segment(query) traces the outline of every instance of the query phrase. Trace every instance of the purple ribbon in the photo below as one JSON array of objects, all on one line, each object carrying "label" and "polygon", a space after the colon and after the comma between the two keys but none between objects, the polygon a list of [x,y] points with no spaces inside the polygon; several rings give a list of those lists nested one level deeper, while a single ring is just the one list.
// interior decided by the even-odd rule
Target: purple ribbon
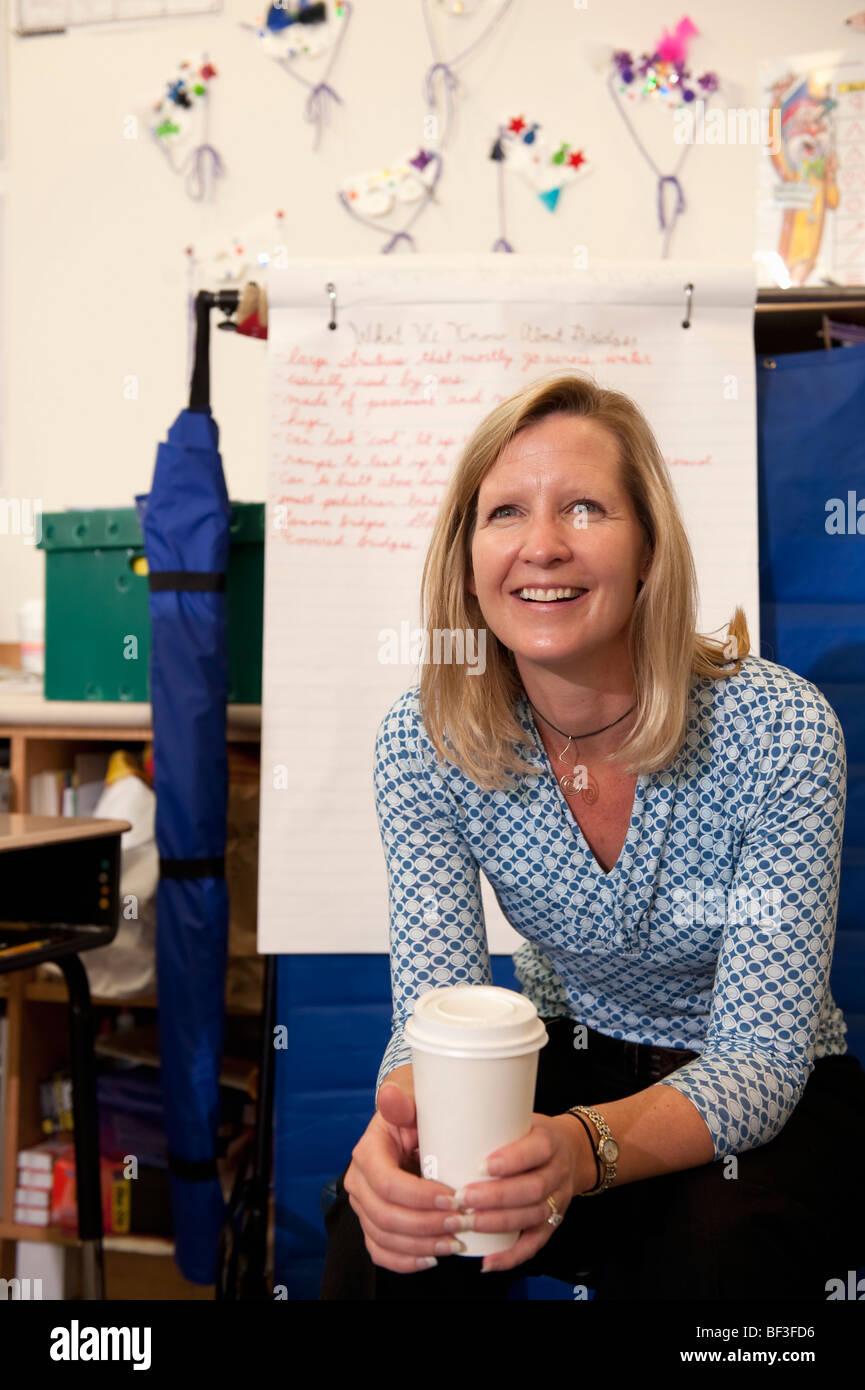
[{"label": "purple ribbon", "polygon": [[440,74],[445,80],[446,113],[445,131],[440,143],[444,145],[446,136],[449,131],[453,114],[453,93],[458,89],[458,80],[450,65],[444,61],[437,61],[427,71],[425,79],[425,95],[428,106],[435,110],[435,80]]},{"label": "purple ribbon", "polygon": [[683,191],[676,175],[661,175],[658,181],[658,212],[660,229],[664,230],[667,226],[664,214],[664,185],[668,183],[672,184],[676,192],[677,197],[673,212],[673,219],[670,225],[671,232],[677,216],[685,210],[685,201]]},{"label": "purple ribbon", "polygon": [[325,98],[329,97],[342,105],[342,100],[333,88],[327,82],[323,81],[314,86],[310,91],[305,106],[305,120],[316,123],[316,133],[312,149],[317,149],[321,138],[324,122],[329,114],[329,110]]},{"label": "purple ribbon", "polygon": [[427,72],[425,82],[425,89],[427,101],[432,104],[435,98],[434,89],[434,80],[437,74],[442,73],[445,77],[449,90],[455,90],[458,85],[458,79],[448,63],[442,60],[433,64]]},{"label": "purple ribbon", "polygon": [[416,249],[414,241],[408,232],[402,230],[394,233],[382,249],[382,254],[387,254],[392,252],[400,240],[405,239],[412,249]]},{"label": "purple ribbon", "polygon": [[492,252],[504,252],[513,253],[515,249],[505,237],[499,237],[492,247]]},{"label": "purple ribbon", "polygon": [[[672,175],[663,175],[641,141],[616,93],[615,84],[618,79],[618,71],[612,70],[608,77],[607,84],[614,103],[637,147],[653,171],[658,181],[658,212],[660,228],[665,233],[662,246],[662,258],[666,258],[669,252],[670,240],[679,214],[685,210],[684,195],[677,176],[691,147],[687,143]],[[665,221],[663,205],[664,185],[669,182],[673,184],[676,191],[676,200],[669,225]]]},{"label": "purple ribbon", "polygon": [[317,149],[321,138],[325,118],[330,113],[323,98],[330,97],[342,105],[342,100],[327,81],[336,61],[352,16],[352,6],[349,0],[342,0],[345,16],[340,32],[321,79],[318,83],[314,83],[295,70],[289,58],[280,59],[280,64],[287,73],[309,89],[309,93],[305,107],[305,120],[316,124],[316,133],[313,144],[313,149]]},{"label": "purple ribbon", "polygon": [[186,188],[190,197],[198,201],[203,200],[206,195],[206,159],[209,155],[213,162],[212,175],[214,180],[224,176],[224,167],[221,158],[214,146],[207,144],[201,144],[193,151],[191,157],[191,168],[187,177]]}]

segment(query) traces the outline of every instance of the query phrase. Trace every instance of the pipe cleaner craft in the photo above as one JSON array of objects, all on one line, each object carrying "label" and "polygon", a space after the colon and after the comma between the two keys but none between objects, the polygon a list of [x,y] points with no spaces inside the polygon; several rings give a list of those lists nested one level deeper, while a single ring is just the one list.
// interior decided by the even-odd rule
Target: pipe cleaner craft
[{"label": "pipe cleaner craft", "polygon": [[[429,0],[420,0],[433,62],[425,74],[424,90],[427,112],[423,125],[424,137],[421,146],[385,169],[359,174],[344,182],[336,194],[344,208],[352,217],[377,231],[390,233],[382,253],[390,253],[402,239],[416,249],[409,231],[435,196],[435,189],[443,170],[442,151],[449,136],[453,115],[453,95],[459,85],[453,69],[477,50],[488,38],[514,0],[481,0],[470,6],[457,7],[456,0],[439,0],[438,9],[446,16],[464,15],[490,9],[491,17],[481,30],[459,53],[449,60],[443,59],[429,11]],[[370,218],[385,216],[398,203],[416,203],[406,223],[398,230],[377,226]],[[443,127],[439,117],[436,83],[443,81],[445,96],[445,112]]]},{"label": "pipe cleaner craft", "polygon": [[[685,209],[684,194],[678,177],[691,146],[687,142],[672,174],[663,174],[647,151],[628,114],[628,107],[646,102],[676,110],[688,106],[699,98],[708,106],[708,98],[719,89],[718,76],[708,71],[694,81],[686,65],[689,43],[699,32],[686,15],[671,34],[665,29],[652,54],[644,54],[636,61],[626,49],[613,52],[613,65],[608,78],[609,91],[637,147],[657,177],[657,203],[660,228],[663,233],[662,258],[668,256],[671,237],[678,217]],[[664,198],[667,184],[671,186],[676,198],[669,223],[665,217]],[[626,99],[624,103],[619,99],[623,94]]]},{"label": "pipe cleaner craft", "polygon": [[432,197],[442,169],[441,155],[433,141],[427,141],[425,145],[410,152],[383,169],[361,172],[346,181],[337,194],[348,214],[370,226],[376,226],[367,219],[387,216],[397,205],[417,205],[401,229],[375,227],[391,233],[382,251],[389,252],[403,239],[414,244],[408,231]]},{"label": "pipe cleaner craft", "polygon": [[[242,22],[241,27],[254,31],[263,52],[280,64],[285,71],[309,90],[304,112],[305,119],[316,126],[313,148],[318,149],[328,111],[327,98],[342,105],[342,99],[328,81],[339,54],[351,18],[352,6],[349,0],[329,4],[300,0],[293,9],[287,1],[282,4],[272,4],[265,16],[257,15],[254,26]],[[317,58],[328,50],[332,51],[319,81],[313,82],[298,70],[298,64],[309,58]]]},{"label": "pipe cleaner craft", "polygon": [[499,223],[500,235],[493,247],[493,251],[513,252],[514,248],[506,237],[504,207],[503,172],[505,165],[520,173],[536,191],[538,198],[549,211],[555,211],[563,190],[590,172],[593,167],[583,147],[544,135],[540,125],[519,115],[505,118],[500,124],[489,158],[498,163]]},{"label": "pipe cleaner craft", "polygon": [[420,148],[399,159],[389,166],[375,171],[363,171],[346,181],[342,191],[354,212],[375,217],[388,215],[397,203],[410,204],[419,202],[434,185],[438,162],[438,153],[430,143],[427,148]]},{"label": "pipe cleaner craft", "polygon": [[183,60],[166,84],[166,94],[153,106],[149,124],[150,133],[175,173],[187,173],[185,188],[191,198],[200,202],[216,184],[207,185],[207,160],[212,161],[211,173],[214,181],[224,175],[224,166],[221,158],[214,146],[208,142],[210,85],[217,72],[205,53],[200,60]]}]

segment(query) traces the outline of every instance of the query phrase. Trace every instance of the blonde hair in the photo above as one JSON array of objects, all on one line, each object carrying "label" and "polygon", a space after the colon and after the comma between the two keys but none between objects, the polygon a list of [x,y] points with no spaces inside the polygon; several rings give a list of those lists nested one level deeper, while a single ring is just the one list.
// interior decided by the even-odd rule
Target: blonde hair
[{"label": "blonde hair", "polygon": [[523,427],[556,413],[591,419],[617,440],[622,481],[651,548],[651,568],[634,602],[628,636],[637,700],[637,715],[631,734],[603,761],[624,764],[632,775],[655,771],[669,765],[686,736],[689,686],[692,675],[717,679],[738,673],[751,648],[744,611],[737,606],[728,626],[727,644],[697,633],[697,581],[693,558],[665,461],[647,420],[632,400],[587,378],[567,374],[532,382],[495,407],[474,431],[464,447],[440,506],[423,568],[421,598],[428,653],[434,632],[486,630],[486,668],[483,676],[467,674],[466,665],[424,661],[419,684],[422,720],[440,759],[454,763],[484,790],[507,790],[506,774],[537,770],[517,756],[511,744],[533,747],[515,714],[515,704],[524,691],[513,653],[486,627],[477,598],[466,589],[480,484],[506,446]]}]

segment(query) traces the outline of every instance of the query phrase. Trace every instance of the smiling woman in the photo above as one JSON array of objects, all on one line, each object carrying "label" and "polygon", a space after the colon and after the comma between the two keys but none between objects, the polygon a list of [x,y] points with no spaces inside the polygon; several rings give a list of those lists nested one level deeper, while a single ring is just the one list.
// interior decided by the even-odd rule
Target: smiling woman
[{"label": "smiling woman", "polygon": [[[439,756],[460,766],[483,787],[504,789],[508,772],[526,772],[512,745],[527,743],[513,708],[525,693],[555,728],[596,730],[636,704],[627,737],[605,747],[604,758],[634,774],[662,769],[681,745],[685,729],[688,679],[692,674],[720,678],[736,673],[750,648],[745,618],[738,606],[728,628],[737,660],[730,661],[730,647],[696,633],[697,587],[694,564],[663,455],[644,416],[630,398],[575,375],[534,382],[495,408],[468,439],[442,502],[424,566],[422,584],[425,624],[432,629],[486,627],[488,673],[484,683],[466,682],[459,668],[423,669],[419,690],[425,726]],[[524,590],[568,586],[587,590],[579,599],[531,604]]]},{"label": "smiling woman", "polygon": [[[511,439],[480,483],[471,538],[471,572],[466,585],[476,598],[487,626],[513,658],[523,687],[550,727],[595,729],[598,735],[636,708],[628,633],[634,601],[651,568],[651,543],[622,480],[617,439],[593,419],[556,412],[524,426]],[[590,785],[589,805],[599,799],[597,778]],[[575,791],[572,779],[563,789]]]},{"label": "smiling woman", "polygon": [[[432,663],[386,713],[376,734],[375,798],[389,885],[392,1030],[377,1077],[377,1111],[357,1143],[325,1222],[330,1237],[321,1298],[496,1300],[525,1271],[593,1284],[599,1298],[825,1298],[830,1282],[865,1264],[865,1070],[847,1051],[844,1019],[829,990],[846,790],[845,747],[838,719],[821,690],[801,676],[749,652],[744,613],[736,607],[726,647],[696,632],[695,567],[663,458],[645,417],[627,397],[570,375],[529,385],[482,420],[462,452],[436,522],[422,578],[427,631],[477,631],[485,640],[486,669]],[[523,943],[513,956],[515,976],[547,1026],[529,1135],[484,1157],[489,1168],[459,1192],[419,1174],[411,1054],[404,1029],[416,999],[431,988],[492,983],[480,873]],[[515,1244],[478,1264],[457,1238],[464,1230],[521,1232]],[[826,1182],[825,1134],[832,1132],[832,1182]]]}]

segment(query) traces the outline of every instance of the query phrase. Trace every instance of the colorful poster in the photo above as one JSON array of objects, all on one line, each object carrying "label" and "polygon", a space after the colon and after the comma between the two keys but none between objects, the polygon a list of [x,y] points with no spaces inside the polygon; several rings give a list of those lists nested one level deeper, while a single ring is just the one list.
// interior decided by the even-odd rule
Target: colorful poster
[{"label": "colorful poster", "polygon": [[758,283],[788,288],[807,284],[851,286],[865,284],[865,55],[832,51],[775,60],[760,65],[760,92],[770,119],[763,124],[768,133],[760,161],[757,226]]}]

